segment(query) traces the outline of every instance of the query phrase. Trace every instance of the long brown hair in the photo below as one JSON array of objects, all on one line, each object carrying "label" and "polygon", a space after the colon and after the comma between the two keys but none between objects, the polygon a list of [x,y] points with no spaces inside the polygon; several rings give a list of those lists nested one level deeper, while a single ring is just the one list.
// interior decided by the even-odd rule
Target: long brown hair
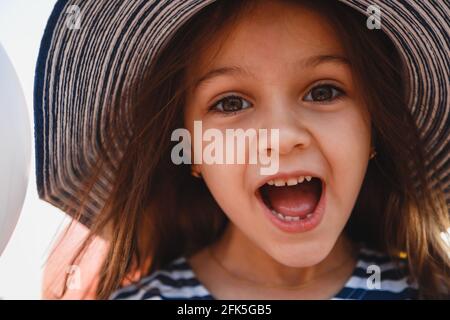
[{"label": "long brown hair", "polygon": [[[102,209],[92,222],[90,234],[72,261],[76,263],[96,235],[106,234],[110,243],[100,274],[97,295],[99,299],[108,298],[131,273],[149,274],[181,255],[189,255],[217,240],[229,222],[203,182],[191,176],[189,165],[173,165],[170,154],[173,143],[170,139],[173,130],[182,127],[185,97],[189,84],[185,82],[186,71],[191,59],[221,33],[225,32],[255,1],[228,1],[219,0],[203,9],[180,28],[160,53],[153,67],[149,69],[145,80],[129,90],[133,108],[130,112],[131,133],[124,130],[114,130],[116,137],[105,138],[104,153],[98,160],[98,166],[86,186],[80,190],[80,196],[85,197],[97,182],[98,174],[104,167],[114,168],[111,193]],[[325,15],[333,25],[343,44],[352,66],[352,70],[371,116],[374,142],[377,152],[375,160],[370,162],[362,188],[345,231],[355,241],[363,241],[369,246],[383,250],[393,256],[401,252],[407,253],[411,278],[418,282],[421,297],[440,297],[440,293],[448,294],[450,288],[449,253],[439,235],[449,227],[448,209],[438,182],[428,174],[433,169],[427,163],[422,139],[406,103],[407,91],[402,61],[394,46],[382,31],[366,29],[364,16],[337,2],[323,1],[293,1],[307,5]],[[115,146],[108,145],[107,141],[117,141],[118,132],[125,132],[122,141],[127,141],[120,159],[112,160],[111,153]],[[121,128],[124,119],[120,113],[118,117],[111,119],[111,128]],[[76,208],[79,219],[83,214],[83,207]]]}]

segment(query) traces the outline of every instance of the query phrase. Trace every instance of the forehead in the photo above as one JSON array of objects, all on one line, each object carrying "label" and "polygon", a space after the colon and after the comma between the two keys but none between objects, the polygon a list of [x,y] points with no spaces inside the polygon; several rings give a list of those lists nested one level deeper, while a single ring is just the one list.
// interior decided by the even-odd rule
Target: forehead
[{"label": "forehead", "polygon": [[311,56],[330,55],[345,56],[344,50],[332,26],[325,16],[316,11],[298,4],[285,1],[259,1],[257,5],[248,12],[243,13],[235,24],[222,31],[213,42],[206,45],[193,60],[190,70],[190,75],[197,76],[217,67],[232,65],[244,65],[256,72],[263,72],[276,68],[289,70],[297,61],[306,59]]}]

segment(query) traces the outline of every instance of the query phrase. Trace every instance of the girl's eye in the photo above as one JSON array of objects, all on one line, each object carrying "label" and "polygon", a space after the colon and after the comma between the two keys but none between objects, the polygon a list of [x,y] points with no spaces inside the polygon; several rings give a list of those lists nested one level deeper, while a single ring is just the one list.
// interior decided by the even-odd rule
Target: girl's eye
[{"label": "girl's eye", "polygon": [[251,105],[244,99],[238,96],[234,95],[230,95],[230,96],[225,97],[218,101],[210,107],[210,111],[211,110],[224,113],[236,113],[245,109],[249,108]]},{"label": "girl's eye", "polygon": [[325,84],[327,85],[319,85],[311,89],[308,93],[304,98],[305,101],[320,102],[327,102],[332,101],[337,98],[338,98],[344,94],[344,92],[340,89],[332,85],[331,85]]}]

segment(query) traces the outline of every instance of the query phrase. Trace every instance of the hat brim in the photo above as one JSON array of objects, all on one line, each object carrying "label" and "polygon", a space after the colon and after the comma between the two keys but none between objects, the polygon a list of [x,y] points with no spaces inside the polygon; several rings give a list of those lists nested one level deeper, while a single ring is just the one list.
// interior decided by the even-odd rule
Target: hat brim
[{"label": "hat brim", "polygon": [[[78,192],[85,179],[89,176],[101,148],[104,126],[110,112],[118,112],[110,108],[127,85],[142,77],[158,52],[182,24],[204,7],[216,0],[162,0],[158,1],[140,0],[131,1],[113,0],[108,1],[86,0],[81,2],[74,0],[61,0],[56,3],[45,30],[40,49],[35,78],[34,102],[37,186],[40,198],[71,214],[71,209],[80,206]],[[368,6],[374,4],[380,7],[382,14],[382,28],[394,43],[406,64],[411,112],[423,135],[430,162],[437,170],[432,174],[438,178],[449,203],[450,180],[449,167],[450,111],[449,103],[450,69],[450,3],[443,1],[393,1],[339,0],[366,15]],[[111,173],[106,168],[86,202],[86,211],[81,221],[88,225],[101,208],[108,195],[111,187],[108,183]],[[78,5],[81,13],[81,29],[68,28],[68,14],[72,5]]]}]

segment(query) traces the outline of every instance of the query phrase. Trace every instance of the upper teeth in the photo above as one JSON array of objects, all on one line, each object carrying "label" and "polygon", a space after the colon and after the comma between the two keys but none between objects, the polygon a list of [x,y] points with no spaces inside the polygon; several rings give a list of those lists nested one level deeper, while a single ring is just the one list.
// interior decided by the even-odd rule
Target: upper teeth
[{"label": "upper teeth", "polygon": [[305,180],[309,182],[312,178],[312,176],[300,176],[297,178],[280,179],[276,179],[270,180],[266,184],[278,186],[283,186],[287,185],[289,186],[296,185],[299,183],[303,183]]}]

